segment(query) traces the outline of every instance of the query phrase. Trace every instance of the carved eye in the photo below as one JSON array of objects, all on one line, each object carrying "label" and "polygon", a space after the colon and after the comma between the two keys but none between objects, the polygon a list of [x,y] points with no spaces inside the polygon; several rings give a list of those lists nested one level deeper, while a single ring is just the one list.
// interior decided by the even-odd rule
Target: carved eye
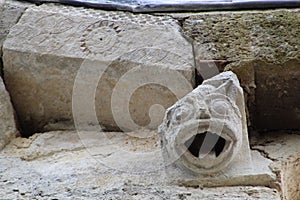
[{"label": "carved eye", "polygon": [[175,113],[175,117],[176,121],[180,121],[184,119],[188,116],[188,111],[183,108],[182,109],[183,105],[182,107],[178,108],[178,109]]},{"label": "carved eye", "polygon": [[172,119],[178,123],[182,123],[190,119],[194,116],[194,113],[195,109],[193,104],[185,104],[181,105],[182,106],[176,108],[173,115],[174,118]]},{"label": "carved eye", "polygon": [[226,118],[229,116],[232,109],[232,104],[229,99],[225,96],[224,95],[220,95],[213,94],[209,96],[208,95],[207,101],[206,99],[208,106],[209,106],[211,115],[218,118]]}]

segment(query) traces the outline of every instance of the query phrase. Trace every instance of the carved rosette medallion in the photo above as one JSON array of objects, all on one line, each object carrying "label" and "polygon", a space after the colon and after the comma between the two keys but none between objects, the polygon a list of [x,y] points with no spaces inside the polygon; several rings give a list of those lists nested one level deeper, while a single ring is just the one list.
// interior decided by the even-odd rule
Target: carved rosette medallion
[{"label": "carved rosette medallion", "polygon": [[107,20],[103,20],[95,23],[91,25],[87,28],[82,36],[81,40],[81,44],[82,50],[88,54],[99,55],[99,54],[105,56],[111,54],[118,41],[118,33],[122,31],[121,30],[118,25],[114,22],[111,22]]}]

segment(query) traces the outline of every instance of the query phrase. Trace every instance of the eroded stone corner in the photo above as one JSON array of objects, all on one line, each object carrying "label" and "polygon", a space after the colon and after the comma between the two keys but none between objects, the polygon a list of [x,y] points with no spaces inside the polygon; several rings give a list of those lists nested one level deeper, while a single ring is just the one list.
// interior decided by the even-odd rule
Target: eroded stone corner
[{"label": "eroded stone corner", "polygon": [[13,107],[10,100],[10,97],[6,89],[1,77],[0,78],[0,150],[14,138],[18,135],[18,131],[16,125]]}]

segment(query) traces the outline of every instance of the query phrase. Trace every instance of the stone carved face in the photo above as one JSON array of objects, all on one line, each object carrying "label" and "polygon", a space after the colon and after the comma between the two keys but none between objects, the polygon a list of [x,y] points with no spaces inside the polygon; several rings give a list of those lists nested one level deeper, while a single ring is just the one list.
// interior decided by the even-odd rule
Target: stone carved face
[{"label": "stone carved face", "polygon": [[177,160],[178,163],[191,171],[198,174],[216,173],[227,167],[240,149],[242,137],[242,117],[238,105],[236,105],[237,99],[241,94],[235,92],[240,90],[234,88],[236,84],[227,84],[233,80],[228,80],[218,81],[222,88],[217,85],[205,84],[205,83],[180,100],[167,111],[164,121],[159,130],[163,138],[163,145],[165,144],[166,150],[173,161]]}]

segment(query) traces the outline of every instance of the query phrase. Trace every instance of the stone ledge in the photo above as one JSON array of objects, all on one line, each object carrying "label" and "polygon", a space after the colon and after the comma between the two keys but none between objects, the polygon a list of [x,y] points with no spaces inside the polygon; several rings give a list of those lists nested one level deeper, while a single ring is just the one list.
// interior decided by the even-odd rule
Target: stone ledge
[{"label": "stone ledge", "polygon": [[295,199],[299,199],[300,196],[299,191],[300,191],[299,184],[299,175],[300,171],[299,166],[299,162],[300,148],[299,144],[300,140],[300,136],[299,132],[276,131],[274,132],[268,132],[257,134],[256,132],[256,137],[252,137],[252,149],[255,149],[259,151],[266,157],[272,160],[273,162],[270,166],[273,172],[277,174],[277,186],[282,193],[282,199],[291,200]]},{"label": "stone ledge", "polygon": [[[43,198],[68,198],[68,195],[74,198],[79,196],[84,199],[97,198],[106,198],[120,199],[136,197],[138,199],[146,199],[153,198],[180,199],[183,195],[190,199],[220,199],[229,198],[254,200],[259,199],[280,199],[278,191],[264,186],[266,183],[263,175],[252,176],[254,182],[248,182],[251,178],[240,179],[239,185],[234,187],[224,187],[208,188],[199,183],[193,187],[179,187],[174,181],[170,181],[170,173],[175,177],[177,171],[168,171],[164,168],[158,138],[155,132],[141,130],[129,135],[148,135],[148,138],[135,138],[123,133],[78,132],[70,131],[48,132],[34,135],[29,138],[15,138],[0,154],[1,170],[0,184],[5,190],[0,190],[1,198],[10,198],[27,199],[37,195]],[[225,183],[220,180],[220,184],[230,185],[230,181]],[[189,185],[185,182],[184,186]]]}]

